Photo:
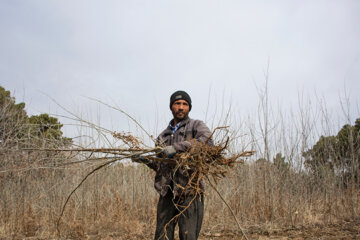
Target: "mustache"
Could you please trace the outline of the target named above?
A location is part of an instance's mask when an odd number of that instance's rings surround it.
[[[182,110],[178,110],[180,111],[176,111],[175,114],[184,113],[186,112]]]

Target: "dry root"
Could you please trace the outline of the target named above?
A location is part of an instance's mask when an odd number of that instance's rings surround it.
[[[212,177],[216,181],[221,178],[225,177],[230,167],[237,163],[243,163],[243,159],[239,159],[242,157],[250,157],[253,153],[252,151],[244,152],[234,155],[230,155],[227,151],[227,144],[224,146],[220,145],[210,146],[204,143],[195,141],[192,148],[187,152],[179,154],[177,162],[178,167],[186,169],[195,169],[198,174],[205,176]]]

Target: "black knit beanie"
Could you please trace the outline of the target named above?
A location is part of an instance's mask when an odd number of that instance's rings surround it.
[[[172,106],[175,101],[180,100],[185,100],[189,105],[189,110],[191,110],[192,106],[191,99],[189,95],[184,91],[177,91],[173,93],[170,98],[170,109],[172,109]]]

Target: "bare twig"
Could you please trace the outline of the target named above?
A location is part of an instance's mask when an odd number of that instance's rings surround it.
[[[112,106],[106,103],[101,101],[102,100],[94,99],[96,98],[86,97],[89,99],[97,102],[103,104],[103,105],[120,112],[132,120],[136,125],[140,127],[151,140],[155,143],[156,143],[156,141],[152,135],[148,133],[148,131],[133,117],[128,113],[119,108]]]
[[[232,209],[222,196],[219,191],[218,191],[214,185],[210,180],[208,176],[206,177],[210,185],[219,196],[221,199],[225,204],[228,208],[233,216],[236,222],[238,227],[241,232],[243,237],[247,240],[249,240],[246,235],[244,231],[241,227],[239,222],[235,214]]]

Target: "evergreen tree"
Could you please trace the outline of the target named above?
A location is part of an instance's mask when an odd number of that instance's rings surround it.
[[[25,103],[21,103],[15,104],[15,98],[11,96],[9,91],[7,91],[2,87],[0,85],[0,138],[1,144],[9,144],[13,138],[20,138],[23,131],[24,124],[27,122],[27,114],[25,110]]]
[[[4,88],[0,86],[0,141],[3,146],[13,146],[20,143],[29,146],[37,147],[51,144],[52,147],[59,147],[65,144],[67,145],[71,143],[71,139],[64,137],[61,128],[64,126],[59,122],[57,118],[49,116],[48,114],[42,114],[29,117],[28,116],[25,110],[25,103],[16,103],[15,98],[11,96],[10,91],[5,90]]]
[[[342,127],[336,136],[326,136],[328,137],[321,136],[317,143],[309,150],[303,153],[305,160],[305,166],[320,178],[329,173],[342,177],[345,182],[352,180],[357,182],[359,181],[360,163],[360,118],[355,121],[355,126],[347,124]]]

